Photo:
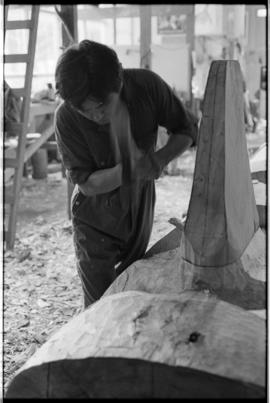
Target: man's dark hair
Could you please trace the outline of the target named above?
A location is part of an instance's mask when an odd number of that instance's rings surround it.
[[[88,40],[84,40],[77,44],[73,45],[66,49],[63,54],[59,57],[56,68],[55,75],[55,85],[57,92],[63,99],[68,101],[73,105],[79,107],[84,100],[89,96],[91,96],[103,102],[110,92],[118,92],[121,86],[122,74],[122,67],[114,50],[102,44]]]

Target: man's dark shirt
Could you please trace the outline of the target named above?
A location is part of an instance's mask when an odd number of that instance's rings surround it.
[[[131,131],[133,137],[138,148],[145,152],[155,149],[158,126],[164,126],[170,134],[185,135],[191,136],[193,140],[193,146],[196,142],[196,135],[193,130],[183,105],[170,88],[157,74],[148,70],[140,69],[123,69],[123,86],[121,92],[121,96],[128,108],[130,117]],[[58,146],[65,167],[68,171],[69,177],[74,184],[80,184],[86,181],[89,175],[95,171],[101,169],[110,168],[116,165],[110,146],[109,125],[100,126],[81,115],[64,102],[59,107],[56,113],[55,130]]]
[[[91,197],[84,196],[76,186],[72,199],[72,213],[75,248],[80,275],[84,278],[91,274],[91,267],[102,268],[122,262],[117,269],[119,273],[126,268],[133,262],[143,257],[150,238],[154,218],[155,190],[154,180],[145,180],[123,185],[113,191]],[[123,86],[120,94],[129,111],[131,133],[138,148],[143,152],[154,151],[156,146],[158,125],[165,127],[171,135],[187,135],[192,137],[194,145],[196,141],[196,134],[182,104],[167,84],[156,74],[150,71],[141,69],[125,69],[123,73]],[[59,107],[56,113],[55,130],[59,151],[70,178],[74,184],[80,184],[85,182],[90,174],[98,170],[113,167],[117,163],[111,143],[110,129],[109,125],[100,126],[81,115],[64,101]]]

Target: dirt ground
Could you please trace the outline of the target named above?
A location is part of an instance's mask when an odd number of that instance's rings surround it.
[[[35,180],[31,178],[24,178],[20,201],[17,226],[17,232],[14,250],[4,252],[4,390],[17,371],[32,354],[56,331],[74,316],[80,312],[82,305],[82,295],[80,282],[75,265],[75,258],[72,240],[72,227],[67,215],[67,183],[61,172],[50,174],[43,180]],[[174,228],[168,221],[172,217],[180,218],[187,210],[190,196],[195,159],[195,152],[187,151],[179,160],[180,174],[176,176],[162,176],[156,183],[157,198],[153,230],[149,244],[151,246]]]

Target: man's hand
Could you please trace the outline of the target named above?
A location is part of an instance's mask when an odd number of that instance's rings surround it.
[[[78,186],[81,192],[86,196],[94,196],[100,194],[107,193],[121,186],[122,182],[122,166],[120,163],[113,167],[105,169],[99,170],[91,174],[88,178],[83,184],[79,184]]]
[[[144,155],[134,163],[134,165],[133,169],[131,173],[131,179],[132,181],[137,180],[151,180],[158,179],[162,172],[163,167],[160,163],[158,159],[158,158],[154,152],[152,152]]]
[[[138,159],[134,159],[127,170],[126,168],[127,164],[123,164],[123,174],[122,178],[123,184],[128,184],[137,180],[151,180],[158,179],[160,176],[164,167],[172,160],[177,157],[181,155],[185,150],[191,146],[192,142],[192,138],[188,136],[184,135],[171,135],[167,143],[164,147],[159,150],[155,152],[150,152],[144,155]]]

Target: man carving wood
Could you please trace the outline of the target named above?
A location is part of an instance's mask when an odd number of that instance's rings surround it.
[[[123,69],[115,52],[106,46],[89,40],[85,40],[70,47],[59,58],[56,69],[56,88],[63,101],[56,112],[55,131],[60,154],[71,181],[76,184],[72,199],[72,217],[77,265],[83,288],[85,307],[99,299],[115,278],[133,262],[141,258],[145,253],[152,229],[155,200],[155,187],[154,180],[159,177],[164,167],[172,160],[183,153],[187,148],[196,144],[197,128],[182,104],[162,78],[153,72],[141,69]],[[158,125],[165,127],[170,134],[167,145],[155,152]]]

